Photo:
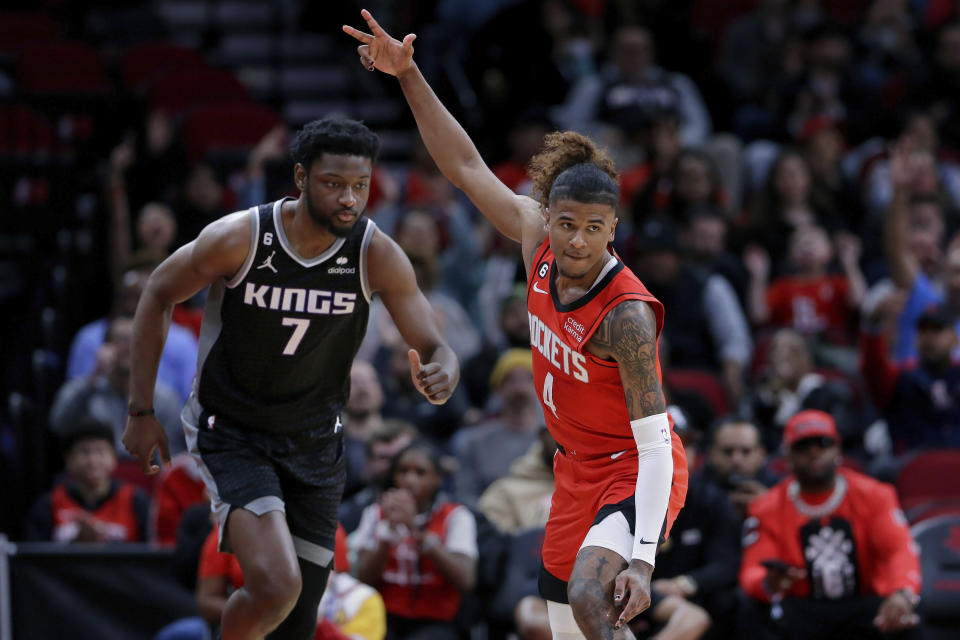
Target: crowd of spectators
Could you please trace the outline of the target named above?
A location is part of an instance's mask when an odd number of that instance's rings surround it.
[[[621,200],[614,249],[667,308],[660,354],[669,406],[691,462],[690,493],[654,571],[652,607],[631,626],[640,637],[859,637],[857,633],[909,634],[921,585],[917,556],[892,484],[906,461],[929,449],[960,449],[960,16],[956,4],[931,0],[761,0],[729,3],[550,0],[515,2],[436,0],[431,11],[383,10],[394,31],[422,31],[417,54],[423,68],[451,80],[458,110],[499,177],[519,193],[532,188],[524,167],[548,130],[572,127],[608,146],[621,169]],[[368,332],[351,375],[351,397],[343,415],[348,476],[340,517],[350,558],[331,580],[317,637],[456,638],[481,622],[489,633],[549,638],[545,605],[536,595],[537,553],[550,504],[554,443],[546,431],[532,379],[522,259],[446,180],[417,140],[401,162],[382,163],[374,172],[367,214],[398,241],[463,368],[462,383],[446,405],[430,405],[411,385],[405,344],[379,302],[372,303]],[[200,638],[242,575],[210,547],[203,484],[190,457],[182,454],[155,482],[137,476],[118,441],[125,421],[132,313],[151,269],[214,218],[291,193],[287,125],[271,126],[232,164],[217,156],[196,157],[184,144],[181,113],[148,105],[130,129],[117,129],[99,167],[105,256],[100,275],[114,293],[108,307],[83,309],[63,358],[62,385],[42,410],[49,437],[64,457],[15,535],[63,542],[148,541],[177,548],[205,622],[183,622],[167,638]],[[158,375],[155,406],[175,455],[185,450],[178,416],[195,374],[203,293],[176,308]],[[304,10],[302,29],[339,31]],[[347,602],[358,579],[375,588]],[[839,602],[855,603],[857,615],[841,613]],[[449,50],[455,70],[439,61]]]

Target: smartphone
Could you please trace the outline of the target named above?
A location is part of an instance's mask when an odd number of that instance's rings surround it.
[[[774,570],[778,571],[785,572],[789,569],[789,565],[785,562],[781,560],[777,559],[766,559],[761,561],[762,566],[763,566],[769,570]]]

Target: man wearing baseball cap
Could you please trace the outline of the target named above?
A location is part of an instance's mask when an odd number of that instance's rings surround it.
[[[795,415],[785,424],[784,441],[792,474],[750,505],[744,528],[744,548],[740,574],[741,588],[757,602],[770,605],[768,619],[774,634],[784,638],[867,638],[911,628],[919,622],[914,612],[921,582],[918,556],[892,486],[840,466],[839,435],[833,417],[819,410],[806,410]]]
[[[861,336],[861,370],[871,396],[887,423],[895,455],[922,448],[949,447],[960,447],[960,388],[960,364],[954,356],[959,342],[954,316],[944,303],[929,305],[919,316],[916,322],[916,347],[917,359],[904,365],[895,364],[890,358],[884,335],[870,331],[870,326],[865,326]]]

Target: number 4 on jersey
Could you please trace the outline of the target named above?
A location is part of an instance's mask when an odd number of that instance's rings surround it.
[[[290,317],[284,317],[282,320],[282,326],[293,326],[294,330],[290,338],[283,351],[283,355],[293,355],[296,351],[306,332],[310,324],[310,320]]]
[[[550,408],[554,415],[554,416],[558,418],[557,410],[556,409],[553,398],[553,377],[552,373],[547,373],[544,380],[544,385],[542,395],[542,401],[544,405]]]

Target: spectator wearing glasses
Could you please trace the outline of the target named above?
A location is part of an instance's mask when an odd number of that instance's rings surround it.
[[[770,605],[767,620],[776,638],[878,638],[910,629],[920,621],[914,612],[921,578],[917,553],[893,487],[847,469],[840,469],[839,435],[832,416],[814,409],[798,413],[786,425],[784,440],[793,473],[750,505],[744,528],[744,544],[739,585],[753,600]],[[762,623],[759,616],[749,627]]]

